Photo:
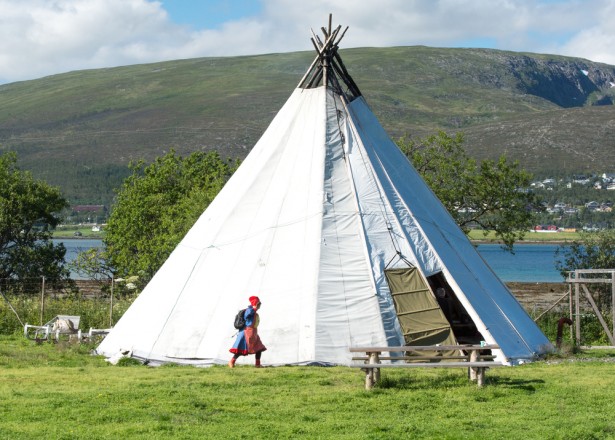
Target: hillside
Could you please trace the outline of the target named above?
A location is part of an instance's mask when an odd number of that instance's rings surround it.
[[[296,86],[313,58],[313,52],[222,58],[206,58],[74,72],[0,86],[0,149],[17,151],[21,167],[62,188],[72,203],[110,203],[112,191],[127,173],[127,165],[131,160],[151,159],[173,148],[182,154],[197,150],[216,149],[228,157],[244,157]],[[603,171],[604,164],[615,164],[615,123],[613,103],[615,96],[615,67],[574,58],[476,49],[443,49],[420,47],[343,49],[340,55],[379,119],[394,139],[406,133],[420,137],[438,130],[466,132],[467,148],[476,158],[495,157],[504,153],[534,172],[562,169],[573,171]]]

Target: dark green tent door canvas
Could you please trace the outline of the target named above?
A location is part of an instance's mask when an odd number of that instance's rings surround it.
[[[394,303],[399,322],[405,339],[405,344],[411,346],[450,345],[455,345],[456,341],[451,327],[426,281],[417,269],[413,267],[407,268],[386,270],[385,274]]]

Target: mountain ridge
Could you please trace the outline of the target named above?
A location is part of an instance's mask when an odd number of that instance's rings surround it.
[[[15,150],[21,166],[62,189],[72,203],[110,203],[112,191],[126,175],[128,162],[141,159],[149,161],[173,148],[182,155],[197,150],[217,150],[227,157],[244,158],[301,79],[313,58],[313,51],[250,56],[202,58],[71,72],[0,86],[0,151]],[[615,67],[578,58],[483,49],[444,49],[421,46],[403,46],[388,48],[360,48],[339,50],[344,62],[373,110],[393,139],[406,134],[420,137],[442,130],[452,133],[464,131],[467,151],[478,159],[494,158],[503,153],[534,173],[553,170],[588,171],[615,162],[615,128],[613,108],[615,97]]]

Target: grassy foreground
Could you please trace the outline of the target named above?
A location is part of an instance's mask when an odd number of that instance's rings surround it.
[[[469,383],[463,369],[383,371],[382,384],[370,392],[364,390],[362,372],[351,368],[287,367],[256,369],[244,365],[233,370],[224,367],[201,368],[172,366],[153,368],[128,363],[113,367],[98,357],[89,355],[90,346],[62,344],[37,345],[18,336],[0,336],[0,438],[15,439],[49,438],[60,439],[148,438],[244,438],[249,439],[272,438],[374,439],[421,438],[456,439],[460,438],[589,439],[615,438],[615,402],[612,391],[615,385],[614,363],[615,351],[582,355],[591,361],[558,359],[510,368],[499,368],[487,372],[487,384],[482,390]]]

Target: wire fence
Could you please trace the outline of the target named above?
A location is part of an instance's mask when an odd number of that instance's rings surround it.
[[[110,280],[70,280],[60,283],[51,283],[43,277],[18,280],[10,279],[0,279],[0,334],[12,334],[23,330],[25,324],[43,325],[58,315],[72,315],[81,316],[81,329],[111,327],[123,314],[138,294],[137,290],[128,290],[125,286]]]
[[[19,280],[0,279],[0,334],[13,334],[23,332],[25,324],[42,325],[59,315],[71,315],[80,316],[80,327],[84,332],[91,328],[110,328],[117,322],[139,294],[139,290],[130,290],[125,283],[110,280],[70,280],[61,284],[51,284],[42,277]],[[568,288],[566,283],[554,283],[537,286],[533,283],[515,283],[509,288],[533,319],[540,318],[537,323],[552,341],[555,337],[559,319],[569,315],[570,306],[566,293]],[[580,318],[583,329],[583,343],[589,343],[584,340],[605,343],[602,329],[595,314],[588,313],[589,309],[588,304],[582,304]],[[610,321],[609,314],[605,314],[605,320]]]

